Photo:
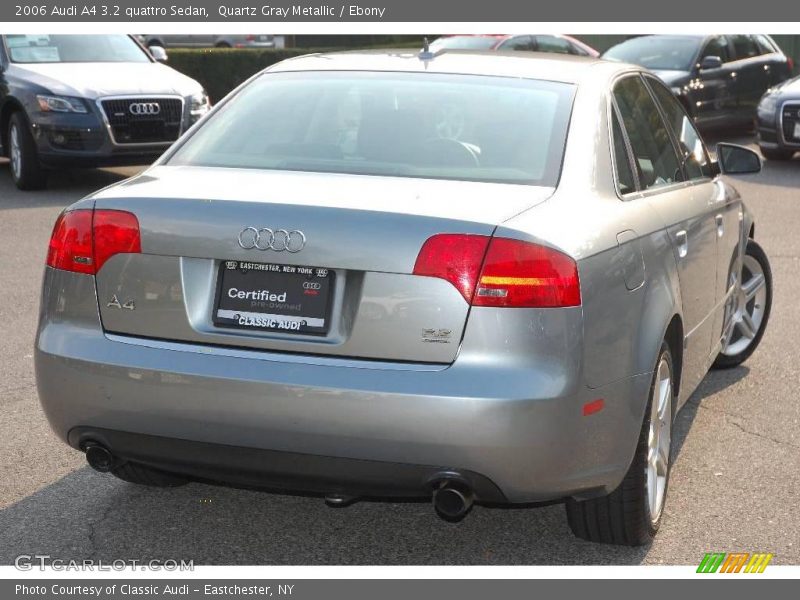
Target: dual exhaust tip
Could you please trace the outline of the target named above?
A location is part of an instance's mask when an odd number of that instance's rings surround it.
[[[448,521],[459,521],[469,512],[474,502],[474,494],[471,488],[462,481],[457,479],[445,479],[440,482],[433,493],[432,499],[435,510],[440,517]],[[85,447],[86,459],[88,464],[98,472],[105,473],[112,471],[116,462],[112,453],[102,445],[90,442]],[[344,496],[332,495],[325,498],[328,504],[334,506],[343,506],[351,503],[355,498]]]
[[[96,443],[87,443],[85,450],[87,463],[95,470],[102,473],[108,473],[113,469],[115,462],[114,456],[108,449]]]

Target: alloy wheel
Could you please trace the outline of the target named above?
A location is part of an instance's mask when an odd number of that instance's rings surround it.
[[[735,356],[741,354],[752,344],[760,329],[764,319],[767,297],[766,277],[760,264],[755,258],[747,254],[742,259],[740,269],[734,269],[731,275],[729,283],[733,290],[729,299],[726,312],[726,323],[724,331],[722,354],[729,356]]]
[[[657,369],[656,379],[651,398],[651,411],[648,438],[648,451],[645,469],[647,492],[647,498],[651,523],[657,523],[661,515],[665,498],[670,456],[673,394],[671,366],[667,356],[663,354],[660,359]]]
[[[21,173],[22,159],[18,127],[15,124],[10,127],[10,153],[9,151],[10,165],[13,176],[17,179],[19,178]]]

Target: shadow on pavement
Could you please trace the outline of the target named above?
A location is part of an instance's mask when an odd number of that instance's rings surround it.
[[[292,496],[218,487],[194,483],[180,488],[162,489],[134,486],[84,467],[0,512],[0,564],[12,564],[18,554],[45,554],[57,560],[83,559],[192,560],[197,564],[246,564],[251,565],[300,564],[640,564],[649,548],[622,548],[583,542],[571,536],[561,504],[538,508],[500,509],[477,507],[459,524],[445,522],[436,517],[429,502],[359,502],[345,508],[328,508],[321,498]]]

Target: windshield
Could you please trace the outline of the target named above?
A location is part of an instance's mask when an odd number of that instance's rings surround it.
[[[10,60],[15,63],[71,63],[94,62],[151,62],[146,53],[127,35],[67,35],[4,35]]]
[[[213,115],[168,160],[168,164],[250,168],[481,181],[554,186],[558,179],[574,89],[570,84],[496,77],[386,72],[299,72],[262,75]]]
[[[445,49],[456,50],[489,50],[493,48],[499,43],[500,39],[495,37],[471,35],[473,36],[464,35],[466,36],[446,36],[438,38],[430,44],[430,51],[435,52]]]
[[[674,36],[645,36],[628,40],[609,49],[602,57],[606,59],[637,64],[653,70],[668,70],[689,71],[697,53],[702,40],[698,37]]]

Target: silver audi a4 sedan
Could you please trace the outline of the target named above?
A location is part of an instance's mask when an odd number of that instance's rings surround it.
[[[320,494],[336,505],[361,497],[431,497],[440,516],[457,521],[477,502],[495,504],[565,500],[568,522],[577,535],[592,541],[633,545],[651,541],[661,523],[670,470],[674,416],[710,368],[737,366],[756,349],[768,321],[772,290],[769,261],[754,240],[754,221],[725,175],[758,172],[761,161],[749,149],[720,143],[714,161],[680,104],[660,81],[639,67],[574,56],[434,52],[317,54],[282,62],[255,76],[220,103],[148,170],[71,205],[59,216],[50,241],[35,354],[39,395],[53,429],[95,468],[134,483],[169,486],[197,480]]]

